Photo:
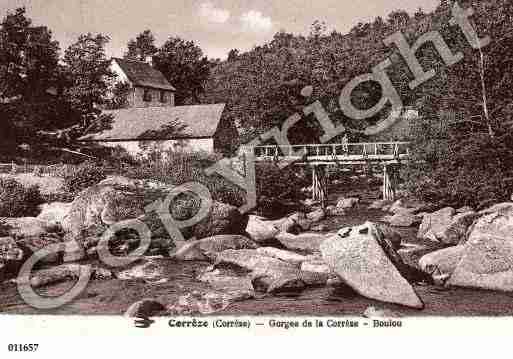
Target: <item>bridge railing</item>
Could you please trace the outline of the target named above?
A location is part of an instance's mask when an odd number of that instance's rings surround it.
[[[249,151],[253,151],[255,158],[274,158],[278,157],[295,158],[300,158],[302,153],[306,154],[306,157],[315,158],[326,158],[331,157],[335,159],[346,158],[373,158],[388,157],[392,158],[399,157],[409,157],[409,142],[374,142],[372,143],[358,143],[336,144],[315,144],[286,146],[268,145],[257,146],[248,148]]]

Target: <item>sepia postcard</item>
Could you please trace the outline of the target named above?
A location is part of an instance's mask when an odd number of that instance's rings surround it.
[[[316,335],[333,342],[360,336],[364,347],[379,334],[435,332],[447,340],[454,333],[506,334],[513,324],[513,6],[512,0],[285,0],[0,0],[0,353],[15,356],[21,353],[52,357],[69,352],[115,355],[106,337],[114,333],[126,340],[126,356],[148,355],[131,336],[145,332],[146,347],[159,348],[167,341],[149,345],[162,335],[189,348],[208,351],[230,337],[239,356],[263,337],[294,333],[295,344]],[[305,352],[284,337],[275,345],[298,349],[300,354],[320,355],[314,350]],[[97,345],[83,347],[79,336],[98,336]],[[58,351],[53,339],[76,335]],[[242,333],[253,335],[246,344],[236,339]],[[390,343],[377,341],[376,351]]]

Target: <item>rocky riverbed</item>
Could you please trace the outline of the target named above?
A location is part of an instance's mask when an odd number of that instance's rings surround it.
[[[390,304],[366,298],[350,290],[342,293],[334,292],[333,288],[322,284],[309,286],[293,293],[260,294],[239,300],[232,301],[220,311],[212,310],[217,315],[320,315],[361,316],[371,306],[379,309],[385,309],[398,316],[506,316],[513,315],[513,293],[447,287],[432,282],[412,283],[412,287],[424,304],[424,309],[420,310],[394,304]],[[72,302],[56,309],[48,310],[35,309],[24,303],[19,295],[15,284],[7,281],[0,284],[0,312],[7,314],[36,314],[123,315],[132,304],[147,298],[159,303],[180,303],[184,298],[197,296],[199,302],[206,300],[201,293],[209,293],[215,289],[209,284],[196,278],[211,269],[211,262],[206,260],[185,261],[174,258],[156,257],[144,258],[125,269],[117,272],[110,278],[90,281],[86,289]],[[323,231],[319,234],[333,233],[345,227],[356,226],[368,221],[379,222],[386,213],[379,209],[369,209],[370,199],[364,199],[342,215],[329,216],[315,225]],[[402,237],[401,246],[398,251],[405,263],[418,268],[419,259],[425,254],[441,248],[439,243],[417,237],[417,226],[394,228]],[[73,281],[61,281],[38,288],[39,293],[48,296],[57,296],[73,286]],[[86,263],[99,264],[94,260],[90,260]]]

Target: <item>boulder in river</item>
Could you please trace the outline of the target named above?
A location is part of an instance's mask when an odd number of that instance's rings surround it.
[[[275,258],[264,255],[256,250],[228,250],[218,254],[215,266],[217,268],[228,266],[235,266],[248,272],[252,279],[253,286],[256,291],[263,291],[269,293],[275,293],[287,291],[296,291],[304,288],[305,283],[301,281],[299,268],[291,264]]]
[[[367,223],[362,226],[353,228],[349,234],[345,233],[343,237],[336,235],[323,242],[320,247],[323,258],[331,268],[342,280],[346,284],[362,296],[381,301],[399,304],[420,309],[425,307],[410,284],[401,274],[382,247],[380,241],[384,239],[379,237],[379,232],[373,223]]]
[[[307,219],[314,223],[316,223],[322,221],[326,216],[326,212],[321,208],[311,212],[306,215]]]
[[[423,219],[418,231],[417,238],[422,239],[426,239],[434,241],[438,241],[442,236],[442,234],[452,222],[452,219],[455,213],[455,209],[451,207],[447,207],[435,212],[430,214],[424,215]]]
[[[279,233],[276,238],[283,246],[290,250],[294,251],[298,251],[309,254],[318,253],[320,250],[320,244],[328,238],[324,235],[316,233],[304,233],[299,235],[295,235],[286,233]]]
[[[419,261],[420,269],[434,278],[435,283],[445,283],[450,276],[451,276],[462,257],[466,246],[460,245],[446,248],[429,253],[423,256]]]
[[[462,257],[446,285],[502,291],[513,292],[513,203],[503,203],[482,211],[482,217],[474,224],[467,242],[464,246]]]
[[[199,240],[185,241],[182,245],[171,257],[177,260],[188,261],[198,260],[197,261],[209,260],[215,257],[216,254],[229,249],[239,250],[240,249],[255,249],[258,247],[256,243],[246,237],[239,235],[221,235],[217,236],[209,237]]]
[[[248,223],[246,229],[247,234],[249,235],[251,239],[257,243],[262,244],[268,243],[271,240],[275,239],[276,235],[281,231],[274,226],[271,222],[264,220],[264,218],[252,215],[250,215]]]

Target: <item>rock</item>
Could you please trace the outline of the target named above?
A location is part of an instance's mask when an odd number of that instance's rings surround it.
[[[246,296],[250,297],[254,295],[254,291],[251,278],[247,273],[241,273],[229,268],[219,268],[208,270],[200,275],[197,279],[202,282],[208,283],[213,289],[234,295],[239,297]]]
[[[301,228],[295,220],[291,217],[286,217],[284,218],[279,220],[273,221],[268,221],[267,223],[272,226],[276,228],[281,232],[286,233],[298,234],[300,232]]]
[[[328,230],[328,226],[323,224],[322,225],[318,225],[311,228],[311,231],[316,232],[326,232]]]
[[[473,223],[480,215],[472,211],[458,214],[452,218],[451,222],[440,234],[440,238],[441,242],[447,245],[452,245],[463,244],[466,240],[466,234],[469,228]]]
[[[10,237],[4,237],[0,239],[0,283],[7,279],[16,275],[21,267],[26,256],[22,249],[19,247],[14,239]]]
[[[19,218],[1,218],[0,221],[1,226],[7,229],[7,235],[19,238],[32,237],[39,237],[48,234],[48,233],[58,231],[59,228],[45,221],[40,220],[34,217],[23,217]]]
[[[34,288],[38,288],[63,282],[77,280],[80,276],[81,272],[87,273],[87,265],[71,264],[64,264],[53,268],[39,270],[33,273],[30,279],[30,285]],[[91,279],[104,280],[112,279],[112,274],[109,270],[92,266],[91,269]]]
[[[390,218],[389,222],[391,226],[398,227],[410,227],[419,223],[421,219],[411,212],[397,212]]]
[[[212,291],[207,293],[193,292],[179,297],[176,303],[167,308],[168,315],[189,316],[200,314],[205,315],[210,315],[224,310],[231,304],[235,302],[244,300],[251,299],[251,296]]]
[[[281,233],[276,236],[277,240],[285,247],[290,250],[295,251],[299,251],[310,254],[314,253],[319,252],[320,248],[320,244],[328,238],[324,235],[312,233],[306,233],[298,235],[294,235],[286,233]]]
[[[310,285],[322,285],[326,284],[332,272],[329,266],[322,260],[312,260],[301,263],[301,278],[305,284]]]
[[[258,246],[251,240],[243,236],[237,235],[220,235],[218,236],[210,237],[199,240],[185,242],[175,253],[170,256],[174,259],[185,261],[201,261],[213,259],[217,253],[230,249],[256,249]]]
[[[455,212],[454,208],[447,207],[423,217],[417,236],[420,239],[439,240],[442,236],[443,231],[451,224]]]
[[[265,243],[271,240],[273,240],[280,231],[270,223],[268,221],[264,221],[262,217],[255,216],[251,215],[247,224],[246,231],[249,235],[251,239],[257,243]]]
[[[462,258],[448,281],[447,285],[509,292],[513,291],[513,203],[503,203],[482,211],[482,216],[474,225],[467,242],[464,247]]]
[[[434,280],[439,283],[443,283],[451,276],[462,257],[465,249],[463,245],[445,248],[425,255],[419,260],[419,267],[426,273],[433,277]]]
[[[314,223],[316,223],[322,221],[326,216],[326,215],[325,211],[321,208],[307,214],[307,219]]]
[[[382,233],[387,240],[389,240],[395,250],[397,250],[401,247],[402,241],[401,235],[395,230],[388,226],[383,224],[376,224],[376,226]]]
[[[314,200],[310,198],[308,198],[304,200],[303,203],[306,207],[312,207],[319,204],[319,201]]]
[[[109,186],[130,191],[135,191],[143,187],[144,187],[143,181],[139,180],[132,179],[127,177],[116,175],[112,175],[114,176],[109,176],[97,184],[100,186]]]
[[[334,217],[338,217],[345,216],[346,214],[346,209],[339,207],[332,206],[332,208],[327,208],[326,212],[328,216]]]
[[[250,272],[252,280],[253,286],[257,291],[264,291],[268,293],[274,293],[291,290],[295,291],[304,288],[305,284],[301,281],[299,268],[291,264],[272,257],[263,255],[256,250],[228,250],[218,254],[215,266],[217,268],[228,265],[237,267]]]
[[[116,273],[115,274],[117,279],[124,280],[143,280],[147,282],[154,283],[166,278],[163,265],[156,259],[145,257],[132,265],[130,268],[124,269],[124,268]]]
[[[71,210],[71,203],[53,202],[54,203],[44,204],[40,205],[39,208],[41,212],[37,218],[42,221],[56,224],[57,223],[62,224],[65,218]]]
[[[248,224],[248,216],[241,214],[237,207],[220,202],[214,201],[207,217],[194,226],[193,232],[193,236],[199,239],[220,235],[244,235]]]
[[[348,209],[352,208],[358,204],[360,200],[359,198],[340,198],[337,203],[336,208],[343,209]]]
[[[382,210],[385,206],[389,206],[393,204],[392,203],[390,200],[376,200],[371,204],[369,205],[369,209],[377,209]]]
[[[409,212],[415,214],[419,212],[426,211],[433,206],[430,204],[414,200],[404,199],[399,199],[391,205],[388,209],[389,212],[394,213],[405,212]]]
[[[474,212],[473,208],[468,206],[463,206],[465,207],[462,207],[456,210],[456,213],[461,213]]]
[[[81,235],[83,231],[92,228],[101,228],[126,219],[136,218],[144,214],[144,201],[134,193],[118,190],[111,186],[95,185],[81,192],[71,204],[71,208],[68,214],[64,219],[62,223],[64,230],[71,233],[76,236]]]
[[[134,318],[147,318],[155,316],[165,311],[166,307],[161,303],[155,300],[151,299],[144,299],[131,305],[127,310],[124,315],[125,317]]]
[[[401,317],[401,315],[393,311],[389,310],[385,308],[377,308],[373,306],[369,306],[365,311],[363,315],[366,318],[372,319],[375,318],[396,318]]]
[[[292,252],[271,247],[262,247],[257,249],[257,253],[284,261],[293,265],[298,266],[309,259],[308,257]]]
[[[354,228],[348,236],[342,237],[338,235],[330,238],[323,242],[320,247],[323,258],[333,271],[349,286],[362,296],[381,301],[399,304],[420,309],[424,306],[412,287],[399,271],[389,258],[381,246],[378,229],[372,223],[368,223],[363,226]]]

